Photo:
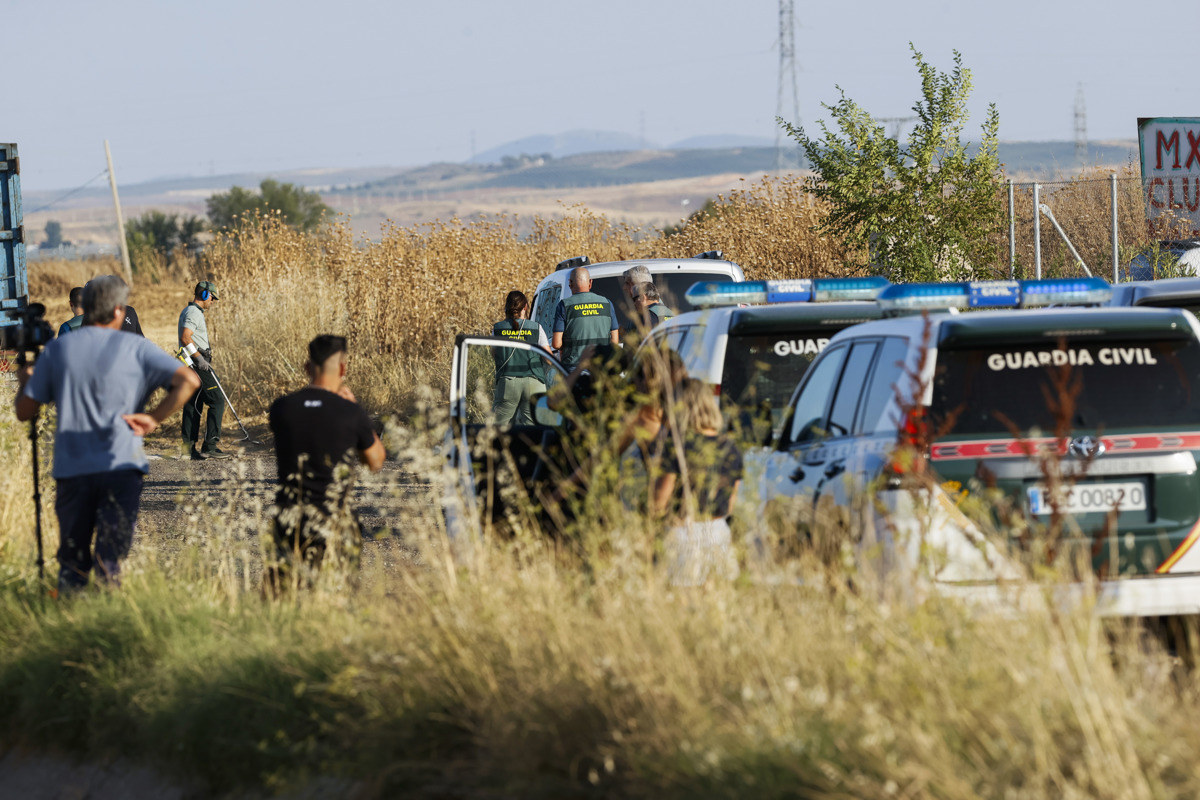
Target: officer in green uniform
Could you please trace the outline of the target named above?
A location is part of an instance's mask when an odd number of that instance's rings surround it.
[[[570,279],[571,295],[558,303],[555,312],[552,344],[560,353],[560,361],[569,372],[576,367],[588,347],[595,347],[598,355],[609,356],[618,343],[619,327],[616,314],[611,302],[607,298],[591,292],[592,280],[586,267],[578,267],[572,271]]]
[[[675,312],[663,303],[656,288],[652,282],[644,282],[635,285],[631,291],[632,296],[636,305],[645,312],[647,318],[648,326],[652,328],[662,321],[675,316]]]
[[[532,396],[546,392],[544,364],[538,352],[512,348],[496,348],[493,352],[496,362],[496,384],[494,394],[494,414],[497,425],[504,426],[514,422],[518,425],[533,425]],[[522,292],[514,290],[507,295],[505,303],[506,318],[493,326],[492,335],[548,348],[547,336],[538,324],[528,319],[529,309],[528,299]]]

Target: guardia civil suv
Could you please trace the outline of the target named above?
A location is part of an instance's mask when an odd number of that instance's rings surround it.
[[[923,430],[931,432],[924,455],[942,486],[935,501],[968,538],[972,527],[955,509],[965,495],[998,492],[1014,509],[1012,552],[1018,552],[1047,525],[1020,525],[1019,519],[1046,524],[1054,514],[1066,515],[1066,543],[1089,555],[1102,584],[1100,613],[1145,616],[1200,613],[1200,499],[1200,325],[1189,311],[1171,308],[1100,308],[1110,297],[1110,286],[1100,279],[1073,280],[895,285],[883,290],[877,302],[887,310],[929,310],[937,313],[867,322],[837,333],[810,367],[788,406],[779,434],[758,467],[756,490],[762,518],[815,521],[820,510],[833,513],[854,507],[869,486],[882,486],[883,507],[902,508],[904,462],[897,444]],[[962,543],[949,547],[974,564],[962,570],[952,554],[939,578],[946,587],[967,586],[983,575],[979,550]],[[1066,486],[1052,494],[1039,453],[1059,455]],[[954,308],[976,309],[969,313],[945,313]]]
[[[682,313],[661,323],[650,332],[642,347],[653,346],[678,354],[689,376],[710,384],[719,398],[728,421],[759,444],[764,444],[762,435],[777,427],[788,400],[807,369],[836,333],[850,326],[883,317],[880,306],[873,301],[889,283],[885,278],[840,278],[737,282],[699,281],[684,295],[689,303],[700,310]]]

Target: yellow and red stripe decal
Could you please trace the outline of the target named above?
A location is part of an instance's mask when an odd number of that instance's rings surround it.
[[[1185,538],[1172,554],[1154,571],[1158,574],[1164,574],[1169,572],[1175,565],[1193,546],[1200,538],[1200,521],[1198,521],[1189,532]]]
[[[1048,449],[1060,455],[1066,455],[1070,439],[1058,439],[1051,437],[1024,439],[991,439],[936,443],[931,446],[931,460],[938,461],[1027,457]],[[1185,450],[1200,450],[1200,431],[1174,434],[1148,434],[1109,436],[1101,437],[1107,455],[1131,453],[1141,454]]]

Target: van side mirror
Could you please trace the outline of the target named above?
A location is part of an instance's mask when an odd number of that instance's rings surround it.
[[[545,393],[535,395],[533,402],[533,415],[535,424],[542,426],[555,427],[561,427],[563,419],[561,414],[550,408],[548,399]]]

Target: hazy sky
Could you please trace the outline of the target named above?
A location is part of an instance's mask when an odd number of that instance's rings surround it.
[[[446,0],[442,2],[335,0],[151,2],[143,0],[0,0],[5,50],[0,74],[6,100],[0,113],[0,140],[19,143],[24,186],[29,190],[72,188],[103,170],[103,139],[110,139],[118,176],[124,184],[158,177],[329,166],[414,165],[440,160],[464,161],[476,152],[528,135],[583,129],[623,131],[662,145],[695,135],[729,133],[774,137],[779,58],[777,0],[610,0],[586,3],[569,0]],[[917,97],[918,81],[907,50],[910,39],[938,68],[949,69],[954,48],[973,72],[972,131],[990,102],[998,104],[1002,140],[1072,140],[1077,87],[1084,85],[1090,139],[1135,138],[1138,116],[1200,116],[1200,87],[1188,60],[1200,18],[1199,0],[1162,0],[1145,6],[1111,0],[1013,0],[1005,2],[922,0],[819,3],[795,0],[800,117],[807,124],[824,115],[819,103],[836,101],[835,83],[876,116],[904,116]]]

